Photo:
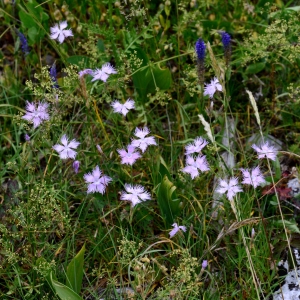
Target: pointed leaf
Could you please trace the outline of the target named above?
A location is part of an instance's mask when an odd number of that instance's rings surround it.
[[[71,289],[63,284],[53,279],[52,273],[50,273],[50,280],[53,287],[53,288],[61,300],[83,300],[80,296]]]
[[[76,292],[78,295],[80,292],[82,284],[83,272],[84,257],[85,249],[85,243],[78,253],[71,261],[67,267],[67,274],[66,285]]]
[[[298,226],[296,222],[294,221],[280,220],[279,219],[276,223],[283,226],[283,221],[284,223],[286,228],[293,233],[300,233],[299,227]]]
[[[178,198],[177,197],[175,190],[176,190],[176,186],[170,181],[167,175],[164,175],[164,176],[161,182],[158,187],[157,192],[157,201],[163,218],[167,227],[169,228],[174,222],[174,220],[179,213],[180,211],[180,202]]]

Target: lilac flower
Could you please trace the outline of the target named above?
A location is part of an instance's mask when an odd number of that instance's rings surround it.
[[[229,182],[225,181],[227,180],[220,179],[219,181],[219,185],[216,190],[217,193],[223,194],[227,193],[227,197],[229,200],[233,200],[233,198],[238,192],[242,192],[243,191],[241,187],[238,185],[238,181],[237,178],[233,177],[229,179]]]
[[[245,184],[253,185],[254,189],[255,188],[266,181],[265,180],[258,166],[251,170],[245,169],[241,169],[241,170],[243,174],[243,179],[242,183]]]
[[[48,120],[49,119],[49,115],[47,111],[49,105],[47,103],[43,103],[39,102],[37,106],[34,104],[27,101],[26,108],[26,113],[22,118],[28,121],[34,122],[33,123],[33,128],[35,128],[39,126],[44,120]]]
[[[185,147],[186,152],[184,153],[187,155],[195,153],[199,153],[208,143],[208,141],[201,137],[196,137],[198,138],[195,138],[194,142],[193,142],[189,144]]]
[[[113,181],[112,180],[109,176],[103,175],[102,174],[101,169],[100,171],[99,166],[96,166],[91,173],[88,173],[84,175],[84,179],[88,184],[88,188],[87,193],[93,193],[98,192],[102,194],[104,194],[106,188],[109,182]]]
[[[80,164],[80,163],[77,159],[75,162],[74,160],[72,167],[73,165],[74,172],[77,174],[79,170]]]
[[[20,38],[21,46],[22,50],[25,55],[29,54],[30,51],[27,40],[24,35],[25,34],[23,34],[20,32],[18,32],[19,40]]]
[[[120,200],[131,201],[132,207],[133,207],[137,204],[141,203],[142,201],[151,200],[151,198],[150,193],[146,191],[144,187],[140,185],[137,185],[125,184],[125,191],[122,191],[121,195]]]
[[[85,69],[81,71],[78,73],[78,74],[80,78],[85,75],[90,74],[88,75],[93,75],[94,71],[91,69]]]
[[[54,88],[58,88],[59,86],[57,82],[57,75],[55,62],[50,69],[50,73],[49,71],[50,77],[51,79],[54,84],[53,86]]]
[[[97,69],[91,74],[93,77],[92,82],[98,80],[102,80],[104,83],[107,80],[110,74],[116,74],[117,72],[113,66],[109,63],[105,63],[102,67],[101,69]]]
[[[208,265],[208,261],[207,260],[203,260],[202,265],[202,269],[206,269]]]
[[[186,226],[179,226],[177,225],[179,224],[175,223],[171,225],[174,227],[169,233],[171,239],[172,238],[181,230],[185,232],[186,232]]]
[[[50,28],[51,33],[50,38],[54,40],[58,40],[60,42],[58,43],[63,43],[64,39],[68,37],[73,36],[72,30],[70,29],[65,29],[68,25],[67,26],[67,21],[63,21]]]
[[[25,134],[25,141],[28,142],[30,141],[30,136],[27,134]]]
[[[199,176],[199,172],[198,169],[203,172],[208,170],[210,169],[205,155],[198,155],[195,160],[193,157],[194,156],[188,155],[186,159],[186,168],[185,166],[182,170],[182,172],[190,174],[192,178],[193,179],[198,176]]]
[[[128,98],[124,104],[122,104],[118,101],[116,100],[110,105],[112,106],[115,113],[119,113],[124,115],[125,117],[129,110],[136,108],[135,107],[135,103],[133,99]]]
[[[157,145],[157,144],[153,136],[148,137],[144,137],[150,133],[150,130],[145,126],[144,128],[140,129],[141,128],[136,128],[134,135],[137,137],[141,138],[139,139],[133,139],[131,145],[135,147],[139,148],[143,151],[141,152],[145,152],[145,151],[149,145]]]
[[[64,134],[61,139],[61,144],[63,145],[57,144],[52,147],[55,151],[57,151],[61,159],[66,159],[68,158],[75,159],[77,152],[72,149],[75,149],[81,144],[74,139],[69,142],[68,139],[68,137]]]
[[[276,157],[278,152],[275,147],[271,145],[267,142],[260,145],[260,149],[257,145],[253,144],[251,147],[258,153],[258,158],[260,159],[265,157],[270,159],[274,161],[276,160]]]
[[[127,149],[129,150],[127,152],[125,149],[121,149],[117,150],[121,158],[121,163],[124,164],[133,165],[137,159],[139,159],[141,156],[142,155],[138,152],[136,152],[136,147],[132,146],[133,145],[128,145]]]
[[[218,78],[216,77],[214,77],[209,84],[205,84],[204,92],[204,96],[209,95],[210,98],[213,98],[215,92],[218,91],[222,91],[222,86],[219,82]]]

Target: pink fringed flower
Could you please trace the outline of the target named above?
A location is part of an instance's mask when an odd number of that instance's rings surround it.
[[[81,71],[80,70],[78,74],[80,78],[85,75],[90,74],[88,75],[93,75],[94,71],[91,69],[85,69]]]
[[[234,177],[231,177],[228,182],[226,180],[222,179],[219,180],[219,184],[216,190],[216,192],[222,194],[226,194],[227,192],[227,197],[229,200],[233,200],[233,198],[238,192],[242,192],[243,191],[241,187],[238,184],[238,179]]]
[[[189,144],[185,147],[186,152],[184,153],[187,155],[195,153],[199,153],[208,143],[208,141],[201,137],[196,137],[198,138],[195,138],[194,142],[193,142]]]
[[[175,223],[171,225],[174,227],[169,233],[171,239],[173,237],[181,230],[185,232],[186,232],[186,226],[179,226],[177,225],[179,224]]]
[[[141,156],[142,155],[138,152],[136,152],[136,148],[133,146],[128,144],[127,151],[124,149],[117,150],[121,158],[121,163],[124,164],[133,165],[137,159],[139,159]]]
[[[102,67],[101,69],[96,69],[92,74],[93,77],[92,82],[98,80],[103,80],[101,81],[106,82],[110,74],[116,74],[117,72],[115,68],[109,63],[105,63]]]
[[[270,159],[274,161],[276,160],[276,157],[278,152],[274,146],[272,146],[267,142],[266,142],[262,144],[261,143],[260,147],[254,144],[251,146],[258,154],[258,158],[260,159],[265,157]]]
[[[188,155],[186,159],[186,168],[185,166],[182,170],[182,172],[190,174],[192,178],[193,179],[198,176],[199,176],[199,170],[202,172],[208,171],[210,169],[205,155],[198,155],[194,160],[193,156],[189,155]]]
[[[265,180],[258,166],[251,170],[247,169],[241,169],[241,170],[243,174],[243,179],[242,183],[251,185],[255,188],[263,183],[265,183]]]
[[[218,78],[216,77],[214,77],[209,84],[205,84],[204,91],[204,96],[209,95],[210,98],[213,98],[215,92],[218,91],[222,91],[222,86],[219,82]]]
[[[61,139],[61,144],[63,145],[58,144],[54,145],[53,148],[56,152],[57,151],[61,159],[66,159],[68,158],[75,159],[77,152],[73,149],[75,149],[81,144],[74,139],[69,142],[68,139],[69,138],[65,135],[63,135]]]
[[[63,43],[64,39],[68,37],[73,36],[72,30],[68,29],[66,29],[68,25],[67,26],[67,21],[63,21],[61,22],[55,25],[55,26],[50,28],[51,33],[50,38],[54,40],[58,40],[60,42],[58,43]]]
[[[135,103],[133,99],[128,98],[126,102],[123,104],[116,100],[114,102],[113,101],[111,105],[115,113],[119,113],[125,116],[129,111],[130,110],[135,108]]]
[[[27,101],[26,104],[26,113],[22,118],[30,122],[33,122],[33,128],[35,128],[39,126],[44,120],[48,120],[49,119],[49,115],[47,111],[49,106],[47,103],[43,103],[39,102],[36,107],[36,105]]]
[[[99,166],[96,166],[91,173],[88,173],[84,175],[84,179],[88,185],[88,188],[87,193],[93,193],[98,192],[102,194],[104,194],[105,191],[107,186],[112,180],[109,176],[104,175],[100,169]]]
[[[140,139],[133,139],[131,145],[135,147],[139,148],[143,151],[141,152],[145,152],[145,151],[149,145],[157,145],[157,144],[153,136],[147,137],[145,136],[147,135],[151,132],[150,131],[146,125],[144,128],[140,129],[141,128],[136,128],[134,135]]]
[[[133,207],[137,204],[138,204],[144,201],[152,199],[151,198],[150,193],[146,191],[144,187],[140,185],[137,185],[125,184],[125,191],[122,191],[121,195],[120,200],[123,200],[130,201]]]

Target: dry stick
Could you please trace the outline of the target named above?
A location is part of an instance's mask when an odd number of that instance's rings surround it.
[[[109,141],[109,138],[106,131],[101,118],[98,111],[97,105],[95,99],[93,102],[96,114],[101,127],[104,133],[106,140]]]

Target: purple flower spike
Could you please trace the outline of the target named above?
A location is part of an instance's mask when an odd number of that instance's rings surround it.
[[[227,32],[221,31],[220,32],[221,37],[222,41],[222,45],[223,43],[225,57],[226,63],[228,66],[231,56],[231,37]]]
[[[59,88],[59,86],[57,82],[57,77],[56,64],[54,63],[50,69],[49,73],[50,75],[50,77],[53,83],[54,83],[53,87],[55,88]]]
[[[201,38],[199,38],[196,43],[195,45],[195,49],[197,56],[198,59],[204,61],[205,58],[206,46],[204,42]]]
[[[206,269],[208,265],[208,261],[207,260],[203,260],[202,264],[202,268],[205,269]]]
[[[230,47],[231,41],[231,36],[226,32],[223,31],[219,34],[221,34],[222,42],[223,45],[225,50]]]
[[[20,38],[21,46],[22,50],[25,55],[29,54],[30,51],[27,40],[24,35],[25,34],[23,34],[20,32],[18,32],[19,40]]]
[[[204,82],[205,65],[204,64],[206,48],[206,46],[204,42],[200,37],[195,44],[195,49],[197,56],[197,71],[200,85],[201,83],[201,86]]]

